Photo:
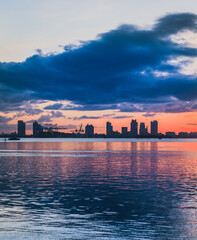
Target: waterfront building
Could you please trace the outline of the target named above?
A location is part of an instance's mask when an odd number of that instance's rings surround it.
[[[189,137],[189,133],[185,132],[179,132],[178,135],[180,137],[184,137],[182,138]]]
[[[43,133],[43,128],[36,120],[33,124],[33,136],[36,137],[40,136],[41,133]]]
[[[176,137],[176,133],[174,132],[166,132],[166,136],[169,137]]]
[[[137,136],[138,134],[138,124],[136,120],[132,120],[131,123],[131,131],[130,131],[132,136]]]
[[[151,121],[151,135],[157,135],[158,133],[158,121],[154,120],[156,121]]]
[[[188,135],[191,137],[193,137],[197,138],[197,132],[192,132]]]
[[[148,134],[148,130],[146,126],[145,128],[145,123],[143,122],[141,123],[140,124],[140,131],[139,129],[140,135],[147,135]]]
[[[111,136],[113,132],[113,127],[110,122],[107,122],[106,125],[106,134],[107,136]]]
[[[25,135],[26,127],[25,122],[24,122],[21,120],[19,120],[18,123],[18,136],[20,137],[24,137]]]
[[[128,134],[128,130],[127,127],[122,127],[122,135],[125,136]]]
[[[91,123],[91,125],[87,124],[85,128],[85,135],[88,137],[94,137],[94,127]]]

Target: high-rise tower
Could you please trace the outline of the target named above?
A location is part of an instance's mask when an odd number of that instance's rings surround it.
[[[131,123],[131,135],[134,136],[138,135],[138,124],[136,120],[132,120]]]
[[[18,123],[18,136],[20,137],[24,137],[25,135],[26,128],[25,124],[26,123],[21,120],[19,120]]]
[[[107,122],[106,125],[106,135],[108,136],[112,135],[113,131],[113,127],[110,122]]]
[[[156,121],[151,121],[151,135],[157,135],[158,133],[158,121],[154,120]]]

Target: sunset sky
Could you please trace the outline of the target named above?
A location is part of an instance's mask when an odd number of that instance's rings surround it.
[[[152,0],[63,0],[5,0],[0,0],[0,29],[1,33],[0,42],[0,132],[16,131],[17,120],[24,120],[30,133],[32,121],[37,120],[41,123],[51,123],[67,127],[70,131],[82,124],[92,123],[95,127],[95,132],[104,133],[106,121],[111,121],[115,130],[119,130],[123,126],[130,127],[130,120],[135,118],[139,122],[145,122],[150,130],[150,121],[159,120],[159,132],[173,131],[178,132],[182,131],[197,132],[197,0],[168,0],[164,1]]]

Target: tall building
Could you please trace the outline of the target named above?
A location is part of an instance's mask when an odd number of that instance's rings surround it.
[[[108,136],[112,135],[113,131],[113,127],[110,122],[107,122],[106,125],[106,135]]]
[[[43,129],[41,125],[36,121],[33,123],[33,136],[36,137],[40,136],[40,135],[43,131]]]
[[[148,134],[148,129],[145,127],[145,123],[143,122],[141,123],[140,124],[140,128],[139,133],[140,131],[140,135],[144,135]]]
[[[154,120],[156,121],[151,121],[151,135],[157,135],[158,133],[158,121]]]
[[[131,135],[135,136],[138,135],[138,124],[136,120],[132,120],[131,123],[131,129],[130,133],[131,131]]]
[[[122,135],[125,136],[126,136],[128,132],[127,127],[122,127]]]
[[[85,128],[85,135],[88,137],[94,137],[94,127],[91,123],[91,125],[87,124]]]
[[[25,135],[26,127],[25,122],[24,122],[21,120],[19,120],[18,123],[18,136],[20,137],[24,137]]]

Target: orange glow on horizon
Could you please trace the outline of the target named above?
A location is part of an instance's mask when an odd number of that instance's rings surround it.
[[[143,114],[145,113],[133,113],[131,117],[127,118],[112,118],[116,116],[121,113],[119,113],[110,118],[92,119],[80,119],[74,120],[69,118],[74,116],[75,113],[71,112],[69,115],[65,114],[65,111],[61,112],[68,116],[70,116],[65,118],[57,118],[53,119],[52,124],[58,124],[58,126],[63,126],[71,124],[78,128],[82,122],[84,130],[86,124],[93,124],[95,128],[95,133],[106,133],[106,123],[107,121],[111,122],[113,126],[113,130],[121,132],[121,127],[127,127],[130,132],[130,123],[132,119],[136,119],[138,122],[138,129],[140,122],[145,122],[145,124],[148,128],[149,133],[150,131],[150,122],[154,120],[158,120],[158,132],[164,133],[169,131],[173,131],[177,134],[180,132],[197,132],[197,116],[196,112],[182,113],[159,113],[152,117],[144,117]],[[17,121],[22,119],[26,122],[32,119],[29,117],[24,117],[18,118],[10,122],[12,124],[17,124]],[[85,115],[94,116],[94,112],[91,113],[87,112],[76,112],[76,115],[81,116]],[[28,128],[26,132],[28,134],[32,133],[31,127],[32,123],[28,123]],[[61,132],[72,132],[75,128],[72,129],[65,130]],[[13,131],[17,131],[17,125],[15,130],[14,128]],[[66,113],[70,113],[68,110]],[[124,116],[127,114],[122,114]],[[97,113],[96,112],[95,117]],[[106,115],[106,110],[105,113]]]

